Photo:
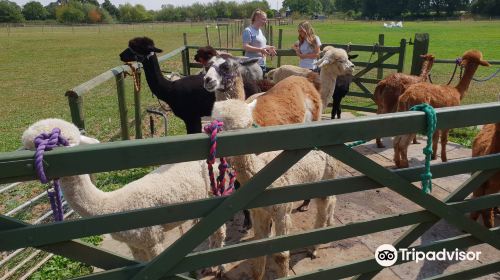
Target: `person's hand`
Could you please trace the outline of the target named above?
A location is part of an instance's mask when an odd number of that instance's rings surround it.
[[[269,46],[267,49],[268,53],[272,56],[276,56],[277,54],[276,50],[274,46]]]
[[[265,56],[269,55],[269,53],[267,49],[266,48],[262,48],[261,47],[260,52],[263,56]]]

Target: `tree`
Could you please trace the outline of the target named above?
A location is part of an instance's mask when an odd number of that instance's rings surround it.
[[[362,8],[362,4],[361,0],[336,0],[335,3],[335,8],[340,11],[345,12],[352,10],[351,11],[359,12]]]
[[[23,6],[22,13],[24,16],[26,20],[43,20],[47,18],[48,16],[48,11],[43,7],[41,3],[34,1],[32,1],[27,3]]]
[[[69,4],[65,4],[60,6],[56,8],[56,18],[59,22],[64,23],[79,23],[84,22],[85,18],[85,13],[80,9],[77,6]]]
[[[24,18],[22,14],[21,9],[16,3],[5,0],[0,0],[0,22],[20,22],[24,21]]]
[[[110,2],[110,0],[105,0],[102,5],[101,7],[105,10],[112,16],[116,18],[119,18],[119,9]]]
[[[126,3],[128,4],[121,5],[119,6],[120,16],[120,20],[124,22],[143,22],[150,21],[154,18],[153,17],[150,13],[148,13],[143,5],[138,4],[134,6],[130,5],[132,4]]]
[[[298,12],[302,14],[306,14],[310,15],[314,13],[318,13],[321,12],[322,6],[320,1],[318,0],[284,0],[283,3],[283,7],[288,8],[293,12]]]
[[[56,9],[59,5],[58,2],[52,2],[45,6],[45,8],[48,13],[47,19],[56,19]]]
[[[500,16],[500,0],[476,0],[472,2],[471,7],[471,11],[476,14],[479,14],[493,16]]]

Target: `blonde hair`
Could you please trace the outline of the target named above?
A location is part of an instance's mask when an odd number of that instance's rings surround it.
[[[251,17],[251,21],[253,24],[257,15],[267,16],[266,12],[265,12],[262,10],[258,8],[259,9],[257,9],[252,13]]]
[[[301,45],[304,41],[304,40],[308,42],[314,48],[318,47],[317,44],[317,42],[314,30],[311,24],[307,21],[302,21],[304,22],[299,23],[298,28],[304,31],[306,35],[305,36],[304,38],[301,37],[299,32],[298,40],[299,38],[299,45]]]

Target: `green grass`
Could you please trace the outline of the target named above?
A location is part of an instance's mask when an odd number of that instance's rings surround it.
[[[21,145],[19,139],[22,132],[28,125],[41,118],[56,117],[70,119],[68,105],[64,94],[67,89],[72,88],[119,64],[118,54],[127,46],[128,40],[136,36],[148,36],[154,39],[157,46],[168,52],[182,45],[182,32],[188,32],[188,43],[196,45],[205,45],[204,24],[192,26],[190,24],[162,25],[145,24],[133,26],[74,27],[45,27],[43,33],[41,27],[12,28],[8,34],[6,28],[0,28],[0,60],[2,64],[0,102],[0,151],[13,151]],[[500,60],[500,49],[497,44],[500,40],[500,21],[462,22],[405,22],[404,29],[384,29],[381,22],[324,21],[312,23],[323,43],[347,43],[371,45],[377,41],[379,33],[384,33],[386,45],[398,45],[401,38],[409,39],[417,32],[428,32],[430,36],[430,51],[440,58],[456,58],[466,50],[472,48],[480,49],[486,58]],[[86,95],[84,108],[88,133],[105,140],[118,131],[119,125],[115,87],[112,80]],[[495,101],[496,94],[500,91],[500,84],[498,78],[487,83],[473,83],[463,102],[465,104]],[[453,69],[453,65],[435,65],[432,76],[437,83],[443,83],[448,80]],[[295,22],[294,25],[283,26],[283,47],[289,47],[297,38]],[[181,71],[180,57],[165,64],[164,69],[172,71]],[[143,107],[156,104],[145,85],[142,97]],[[408,45],[405,63],[405,73],[410,69],[412,47]],[[494,65],[493,69],[478,69],[477,77],[485,77],[499,67]],[[212,26],[209,30],[213,44],[218,45],[216,29]],[[358,61],[367,61],[370,53],[362,53]],[[129,114],[132,114],[132,96],[128,94]],[[284,58],[283,63],[297,63],[296,58]],[[181,125],[172,133],[179,133],[184,129]],[[131,93],[131,82],[127,81],[128,92]],[[239,36],[236,36],[235,46],[239,46]],[[275,27],[275,44],[277,40],[277,27]],[[223,29],[222,36],[224,42],[226,36]]]

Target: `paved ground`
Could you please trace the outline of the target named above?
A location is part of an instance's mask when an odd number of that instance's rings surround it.
[[[305,250],[292,251],[291,274],[300,274],[320,268],[334,266],[359,260],[373,256],[374,252],[379,245],[393,242],[410,227],[406,227],[373,234],[351,238],[323,245],[319,252],[319,258],[312,260],[306,255]],[[418,210],[420,207],[386,188],[376,190],[353,193],[338,196],[335,217],[339,226],[350,223],[370,220],[375,218]],[[449,262],[439,261],[414,263],[413,262],[385,269],[375,279],[421,279],[444,273],[457,271],[500,260],[500,251],[488,245],[480,245],[469,248],[468,251],[481,251],[480,261]],[[389,168],[393,167],[391,139],[385,138],[384,142],[388,148],[380,149],[376,147],[374,141],[361,145],[355,149],[381,165]],[[433,190],[432,195],[442,199],[455,189],[468,178],[470,174],[463,174],[433,180]],[[444,222],[439,222],[412,245],[426,244],[437,240],[462,234],[452,226]],[[253,238],[252,230],[247,234],[241,234],[242,215],[238,214],[234,219],[227,224],[229,230],[227,243],[232,244]],[[251,279],[249,260],[228,264],[228,271],[225,275],[225,279]],[[308,212],[293,214],[294,233],[313,228],[312,219],[316,212],[313,203]],[[411,166],[422,164],[424,158],[422,151],[426,139],[420,139],[420,144],[410,146],[409,154]],[[449,160],[471,156],[471,151],[458,145],[450,143],[447,148]],[[101,246],[123,255],[130,256],[128,249],[120,243],[107,237]],[[343,166],[340,176],[348,176],[360,174],[349,167]],[[500,279],[500,273],[484,276],[478,279]],[[266,279],[273,279],[273,269],[272,264],[266,275]],[[180,232],[174,232],[171,236],[172,241],[180,236]],[[355,117],[349,113],[343,113],[343,118]],[[214,277],[204,277],[209,280]],[[499,218],[496,223],[500,224]],[[206,247],[202,244],[200,248]]]

